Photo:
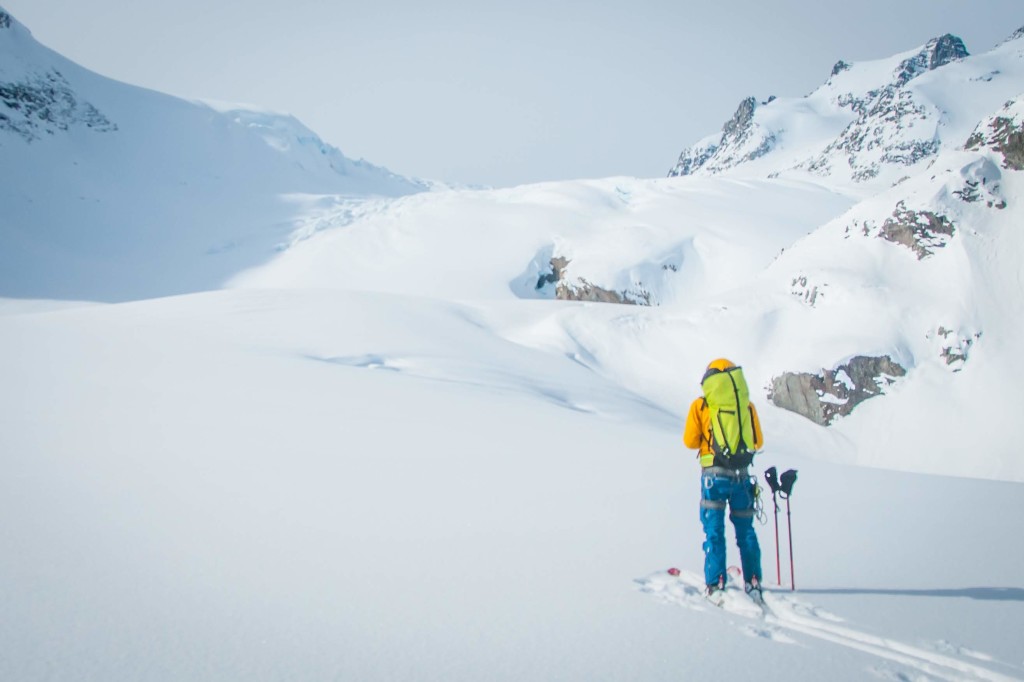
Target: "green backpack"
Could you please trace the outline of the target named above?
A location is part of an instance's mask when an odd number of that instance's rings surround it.
[[[736,469],[749,466],[753,460],[755,439],[752,409],[749,400],[749,391],[741,367],[735,366],[724,370],[709,369],[702,382],[705,403],[710,411],[711,435],[711,447],[714,454],[714,465]]]

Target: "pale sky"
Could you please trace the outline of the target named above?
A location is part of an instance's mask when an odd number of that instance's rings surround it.
[[[405,175],[465,183],[504,186],[537,181],[622,175],[664,177],[683,148],[718,130],[744,97],[804,96],[826,80],[835,62],[877,59],[912,49],[945,32],[961,36],[971,54],[987,51],[1024,25],[1023,0],[733,0],[726,2],[675,0],[566,0],[441,0],[413,2],[406,0],[173,0],[0,0],[0,5],[31,30],[36,39],[82,65],[109,77],[182,97],[246,103],[292,114],[351,158],[362,158]]]

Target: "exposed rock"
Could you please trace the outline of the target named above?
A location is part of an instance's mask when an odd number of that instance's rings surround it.
[[[760,126],[754,122],[754,114],[758,105],[756,98],[748,97],[741,101],[734,115],[723,125],[721,138],[717,143],[709,142],[682,151],[676,166],[669,171],[669,177],[690,175],[700,169],[714,173],[763,156],[773,149],[776,141],[774,134],[762,130]]]
[[[11,27],[11,16],[0,8],[0,29],[5,29]]]
[[[940,345],[939,355],[948,367],[954,372],[960,372],[967,361],[973,344],[982,336],[981,332],[963,334],[940,325],[935,333]]]
[[[916,211],[907,209],[901,200],[891,218],[886,219],[879,231],[878,236],[889,241],[905,246],[914,251],[920,261],[933,254],[935,249],[944,247],[948,241],[955,233],[955,227],[952,221],[944,216],[926,210]]]
[[[1004,209],[1008,206],[1006,199],[996,194],[998,190],[998,185],[990,188],[985,185],[983,181],[970,180],[966,180],[963,187],[951,192],[965,203],[974,203],[984,201],[989,208]]]
[[[925,72],[938,68],[947,64],[967,57],[969,54],[961,38],[948,34],[928,42],[922,50],[915,56],[903,61],[897,69],[896,84],[901,86]]]
[[[832,171],[831,160],[839,156],[847,159],[852,179],[859,182],[877,177],[883,164],[911,166],[937,153],[940,145],[931,128],[925,125],[935,113],[916,100],[912,91],[891,84],[886,87],[871,91],[863,98],[848,93],[837,97],[836,103],[855,112],[856,117],[838,137],[825,148],[821,155],[801,164],[812,172],[827,174]],[[920,136],[907,134],[913,130],[921,131]]]
[[[552,257],[550,260],[552,271],[541,275],[535,287],[538,291],[548,284],[558,284],[563,278],[565,269],[569,262],[565,257]]]
[[[632,291],[614,291],[597,286],[582,277],[577,277],[574,283],[566,279],[566,269],[571,261],[563,257],[552,257],[550,261],[551,267],[551,272],[543,274],[539,277],[535,289],[540,290],[549,285],[555,285],[555,299],[562,300],[585,301],[650,306],[651,302],[650,292],[642,290]]]
[[[986,156],[982,156],[960,168],[959,174],[963,184],[959,188],[951,189],[951,194],[966,203],[984,203],[988,208],[1005,209],[1008,204],[1002,190],[1002,171],[994,161]]]
[[[82,125],[103,132],[118,130],[116,126],[92,105],[78,100],[70,85],[58,71],[52,70],[31,76],[20,82],[0,83],[0,130],[10,130],[20,135],[27,141],[32,141],[44,133],[53,134],[59,131],[65,131],[74,125]]]
[[[835,76],[842,72],[851,69],[850,64],[840,59],[833,67],[831,72],[831,76]]]
[[[561,281],[556,287],[556,299],[563,300],[586,301],[637,305],[650,305],[650,292],[631,293],[626,291],[617,292],[605,289],[592,284],[583,278],[577,278],[577,282],[573,284]]]
[[[698,169],[705,165],[709,160],[718,150],[718,144],[713,143],[706,146],[698,145],[687,149],[682,152],[677,163],[669,172],[668,177],[688,176],[692,174]]]
[[[1008,102],[1005,108],[1005,112],[992,118],[978,127],[968,139],[964,149],[971,150],[977,150],[984,146],[1002,154],[1004,160],[1003,167],[1014,170],[1024,170],[1024,127],[1017,116],[1008,115],[1010,110],[1014,108],[1021,108],[1014,102]]]
[[[888,356],[876,357],[858,356],[832,370],[823,369],[820,374],[798,373],[786,373],[773,378],[768,398],[777,406],[802,415],[823,426],[828,426],[837,418],[849,415],[859,403],[883,393],[885,387],[906,374],[906,370]]]
[[[826,284],[819,285],[810,281],[806,275],[801,275],[794,278],[791,282],[791,294],[797,297],[803,302],[810,307],[815,307],[819,298],[825,298],[825,293],[824,289],[829,286]]]
[[[755,97],[748,97],[742,100],[732,118],[723,125],[723,131],[724,137],[736,137],[742,134],[745,129],[750,126],[757,103]]]

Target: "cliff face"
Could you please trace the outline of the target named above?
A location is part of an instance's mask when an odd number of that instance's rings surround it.
[[[824,369],[816,374],[787,372],[772,379],[768,397],[774,405],[801,415],[823,426],[828,426],[837,418],[849,415],[857,405],[868,399],[882,394],[887,387],[906,374],[906,370],[888,356],[878,357],[857,356],[833,369]]]

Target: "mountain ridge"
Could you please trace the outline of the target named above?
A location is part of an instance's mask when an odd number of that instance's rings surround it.
[[[940,149],[961,146],[966,133],[961,129],[949,129],[948,110],[958,106],[931,99],[926,74],[953,81],[959,76],[949,74],[953,65],[965,65],[972,73],[965,79],[974,97],[986,103],[986,111],[975,110],[970,124],[1019,93],[1019,53],[1012,75],[984,67],[996,52],[1011,50],[1024,31],[1016,32],[989,52],[971,56],[961,39],[949,33],[931,40],[919,48],[882,59],[854,63],[838,60],[825,83],[803,98],[772,98],[760,104],[753,96],[742,100],[735,114],[723,126],[721,134],[709,135],[682,151],[668,177],[735,172],[763,176],[787,175],[808,177],[834,185],[851,180],[864,186],[867,194],[898,181],[920,163],[931,160]]]

